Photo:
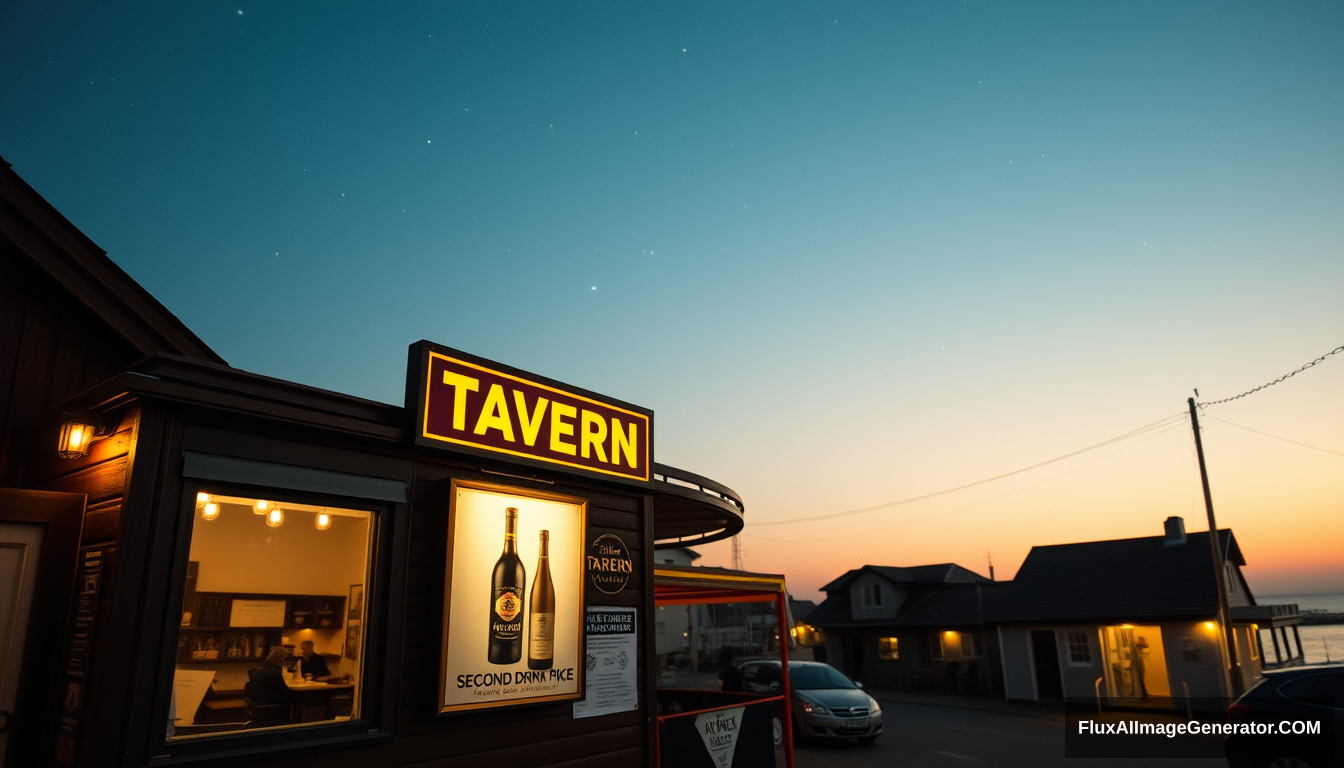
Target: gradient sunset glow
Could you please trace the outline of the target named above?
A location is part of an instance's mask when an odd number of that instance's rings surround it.
[[[1185,398],[1213,401],[1255,388],[1344,344],[1344,3],[1126,2],[713,3],[67,4],[8,2],[0,10],[0,156],[234,367],[400,405],[408,344],[423,338],[654,410],[655,460],[720,480],[746,499],[745,569],[785,574],[800,598],[853,567],[951,562],[1009,579],[1033,545],[1156,535],[1171,514],[1206,528]],[[1256,594],[1344,592],[1344,353],[1277,385],[1206,411],[1204,438],[1217,522],[1235,531]],[[931,499],[817,522],[777,523],[879,505],[995,477],[1168,418],[1171,424],[1048,466]],[[701,564],[728,565],[728,544],[706,546]]]

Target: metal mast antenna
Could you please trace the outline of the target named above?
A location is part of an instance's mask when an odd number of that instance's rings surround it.
[[[732,566],[734,570],[741,570],[741,553],[739,535],[734,535],[731,540],[731,544]]]

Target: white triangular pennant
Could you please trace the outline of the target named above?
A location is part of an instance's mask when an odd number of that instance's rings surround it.
[[[735,751],[736,741],[741,725],[745,707],[739,707],[706,712],[696,716],[695,724],[709,754],[717,768],[731,768]]]

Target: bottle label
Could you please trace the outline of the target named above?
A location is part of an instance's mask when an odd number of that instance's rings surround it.
[[[539,613],[532,613],[529,649],[529,657],[534,659],[547,658],[552,658],[553,654],[554,624],[554,613]]]
[[[494,609],[499,618],[505,622],[512,622],[517,617],[521,610],[521,601],[516,592],[508,588],[503,588],[495,601]]]

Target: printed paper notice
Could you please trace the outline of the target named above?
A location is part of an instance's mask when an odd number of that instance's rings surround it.
[[[637,673],[637,610],[633,608],[603,607],[588,607],[586,617],[586,698],[573,704],[573,717],[576,719],[636,710],[638,706]]]

